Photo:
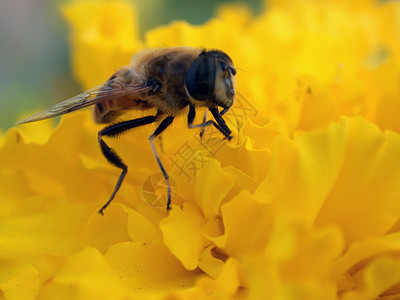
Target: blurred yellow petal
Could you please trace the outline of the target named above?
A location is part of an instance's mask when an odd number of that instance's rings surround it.
[[[98,85],[108,79],[116,68],[129,64],[130,59],[134,52],[141,48],[141,44],[138,39],[138,32],[136,24],[136,11],[129,1],[89,1],[75,1],[63,6],[62,12],[72,28],[71,40],[72,48],[72,62],[75,75],[86,90]]]
[[[373,99],[374,106],[371,110],[371,119],[383,128],[390,129],[400,133],[400,122],[397,114],[396,113],[400,108],[400,79],[399,75],[400,73],[400,62],[388,63],[378,68],[374,75],[375,77],[373,82],[375,89],[373,93],[369,96]]]
[[[400,295],[400,263],[399,259],[387,257],[382,257],[375,260],[364,269],[361,272],[361,274],[356,274],[358,288],[350,292],[344,293],[343,298],[344,300],[363,299],[375,299],[379,298],[390,299],[397,299]]]
[[[79,248],[79,233],[87,217],[84,205],[73,205],[69,206],[61,203],[54,203],[56,199],[41,199],[37,197],[25,202],[23,207],[16,211],[12,215],[1,218],[0,237],[3,243],[0,252],[0,256],[4,262],[15,263],[30,261],[43,253],[70,255]],[[42,211],[37,211],[40,206]]]
[[[259,254],[260,255],[253,255],[247,258],[244,262],[244,272],[247,283],[246,285],[247,299],[280,299],[277,295],[282,283],[279,277],[279,271],[274,264],[266,260],[264,256]]]
[[[298,86],[297,97],[301,99],[302,105],[302,112],[299,121],[298,128],[302,130],[307,130],[328,125],[332,121],[337,121],[339,116],[339,109],[338,104],[331,91],[327,90],[326,88],[315,82],[315,78],[309,78],[306,76],[302,76],[297,79]]]
[[[341,279],[345,281],[346,279],[347,272],[360,268],[363,263],[376,257],[382,255],[393,253],[400,251],[400,235],[398,232],[375,239],[369,239],[357,242],[352,245],[345,254],[338,258],[334,264],[331,273],[332,277],[337,280]],[[346,289],[346,286],[340,286],[340,289]]]
[[[0,197],[2,200],[2,208],[0,214],[1,216],[5,216],[10,214],[15,208],[27,198],[33,195],[31,190],[27,186],[26,178],[19,172],[6,169],[0,169],[0,176],[3,180],[0,180]]]
[[[36,123],[32,123],[32,126],[24,126],[19,128],[19,135],[20,133],[22,138],[26,143],[30,143],[45,144],[48,140],[51,135],[52,135],[54,128],[54,120],[50,119],[45,121]]]
[[[304,228],[294,227],[286,227],[284,230],[281,226],[280,229],[275,231],[271,235],[271,240],[264,255],[253,255],[244,258],[245,263],[244,272],[248,281],[249,295],[249,299],[258,299],[262,298],[277,299],[336,299],[336,283],[330,280],[330,275],[328,271],[333,263],[335,257],[341,253],[343,244],[341,234],[337,228],[332,227],[313,232]]]
[[[305,236],[300,238],[297,245],[295,245],[296,252],[289,258],[284,261],[281,268],[281,274],[285,279],[294,280],[292,279],[305,280],[311,278],[316,279],[318,277],[321,283],[328,284],[329,280],[329,271],[332,267],[334,260],[343,250],[344,243],[340,229],[337,227],[326,227],[316,232],[308,232]]]
[[[20,134],[19,129],[12,129],[7,133],[9,136],[6,143],[0,150],[0,164],[5,168],[9,168],[23,172],[27,182],[27,188],[40,195],[56,196],[57,197],[64,196],[68,198],[79,200],[84,200],[102,193],[97,187],[102,178],[94,173],[87,173],[80,161],[79,156],[86,143],[93,140],[93,136],[84,130],[83,131],[85,118],[82,117],[87,114],[78,113],[66,116],[49,138],[46,144],[31,143]]]

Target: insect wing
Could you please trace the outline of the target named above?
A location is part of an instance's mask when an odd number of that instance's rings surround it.
[[[91,89],[57,104],[50,108],[30,116],[18,122],[17,124],[22,124],[42,120],[47,119],[69,113],[101,102],[129,95],[139,95],[151,91],[151,87],[143,83],[128,84],[122,83],[117,79],[112,79],[97,87]]]

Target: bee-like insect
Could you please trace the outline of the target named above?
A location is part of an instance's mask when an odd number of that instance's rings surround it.
[[[222,117],[232,106],[235,98],[235,80],[236,70],[230,57],[225,53],[219,50],[207,50],[189,47],[173,47],[159,49],[145,50],[134,55],[130,65],[120,68],[103,84],[60,103],[48,109],[26,118],[16,124],[28,123],[50,118],[64,114],[93,105],[94,118],[97,123],[112,123],[98,132],[98,140],[102,152],[108,162],[122,170],[121,174],[110,198],[99,210],[101,214],[114,198],[122,183],[127,172],[128,167],[114,150],[104,142],[103,137],[117,137],[128,130],[155,122],[160,122],[154,133],[149,138],[152,151],[167,183],[167,211],[171,207],[171,190],[168,175],[160,159],[154,144],[154,139],[164,131],[185,108],[189,107],[188,116],[188,128],[203,128],[212,125],[221,132],[226,139],[231,140],[231,132]],[[146,110],[156,108],[157,112],[153,115],[126,121],[117,122],[119,116],[127,110]],[[215,120],[207,120],[206,116],[201,124],[193,124],[196,113],[195,107],[206,107],[212,114]],[[222,106],[222,110],[217,109]]]

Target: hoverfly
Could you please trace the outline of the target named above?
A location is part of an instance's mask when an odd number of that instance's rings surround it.
[[[222,116],[230,109],[234,102],[236,82],[235,80],[236,70],[230,57],[225,53],[219,50],[208,50],[189,47],[172,47],[159,49],[145,50],[134,55],[130,65],[120,68],[103,84],[62,102],[48,109],[28,117],[16,124],[22,124],[51,118],[93,105],[95,123],[111,124],[98,132],[98,140],[102,153],[109,163],[122,170],[114,190],[109,199],[98,211],[101,215],[114,198],[120,187],[128,171],[128,167],[117,153],[104,142],[103,137],[117,137],[128,130],[156,122],[160,124],[149,138],[152,151],[167,183],[167,211],[171,207],[171,189],[168,175],[160,159],[154,144],[154,139],[162,133],[185,108],[189,107],[187,118],[189,128],[204,128],[212,125],[221,132],[224,137],[229,140],[233,137]],[[154,108],[158,111],[154,115],[118,122],[118,117],[128,110],[146,110]],[[216,121],[205,119],[201,124],[193,124],[196,113],[196,107],[207,107]]]

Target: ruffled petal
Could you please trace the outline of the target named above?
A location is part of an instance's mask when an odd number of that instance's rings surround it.
[[[164,242],[168,248],[182,263],[187,270],[194,270],[198,265],[201,255],[203,249],[206,245],[206,240],[201,234],[201,229],[204,224],[204,219],[199,209],[192,204],[186,203],[182,209],[178,207],[174,206],[169,216],[160,222],[160,227],[163,234]]]
[[[155,295],[165,293],[169,291],[178,291],[183,288],[188,288],[194,285],[194,281],[200,272],[196,271],[189,271],[183,267],[180,261],[174,257],[165,245],[159,240],[151,244],[147,244],[135,242],[128,242],[116,244],[111,248],[107,252],[105,257],[111,266],[113,267],[119,278],[123,278],[124,283],[132,292],[137,295],[149,293]]]
[[[58,299],[88,299],[92,298],[97,299],[131,299],[131,291],[124,281],[101,254],[96,250],[92,248],[86,248],[69,259],[54,277],[44,285],[39,295],[38,299],[52,299],[56,294]]]
[[[353,291],[342,294],[344,300],[359,299],[373,299],[382,297],[388,299],[397,299],[400,295],[400,263],[399,259],[384,256],[376,259],[359,272],[355,274],[357,288]]]

